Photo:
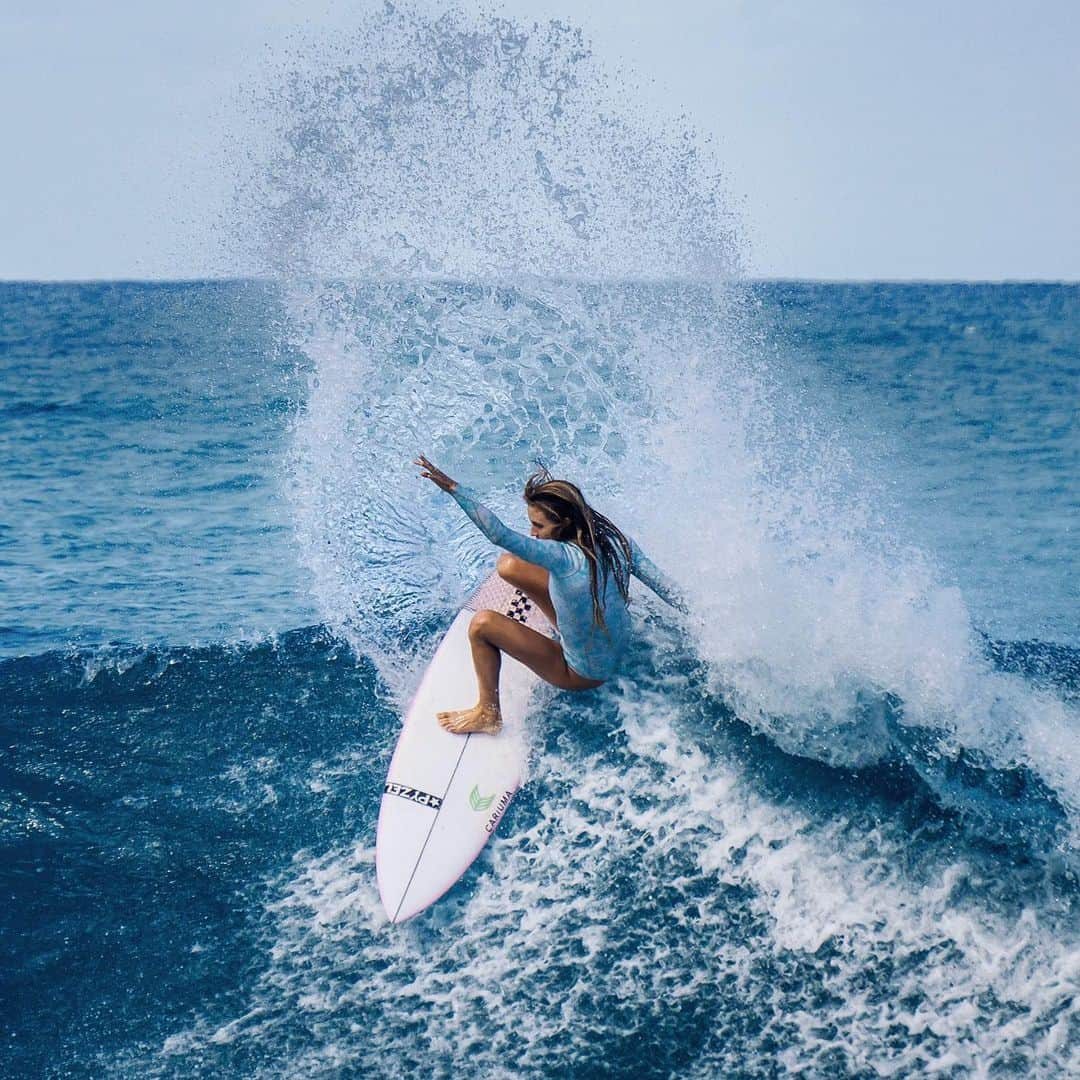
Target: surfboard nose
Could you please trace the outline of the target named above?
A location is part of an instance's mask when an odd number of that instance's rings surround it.
[[[381,805],[376,843],[376,873],[380,900],[391,924],[405,922],[435,902],[457,882],[485,846],[509,806],[521,780],[516,754],[508,754],[490,737],[483,738],[472,757],[463,753],[455,776],[451,780],[444,798],[428,798],[426,793],[400,783],[388,781]],[[498,776],[499,786],[489,790],[476,780],[473,770]]]

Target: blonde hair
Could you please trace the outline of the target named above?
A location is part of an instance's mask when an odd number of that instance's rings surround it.
[[[589,506],[578,487],[569,481],[554,478],[543,465],[525,481],[524,500],[540,508],[548,517],[562,526],[556,539],[576,544],[585,555],[589,565],[594,621],[600,627],[606,626],[601,598],[601,579],[604,583],[612,573],[624,602],[629,599],[629,580],[632,557],[629,539],[609,519]]]

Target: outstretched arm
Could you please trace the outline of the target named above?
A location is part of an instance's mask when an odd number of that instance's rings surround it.
[[[630,539],[632,560],[630,569],[632,574],[667,603],[684,614],[689,614],[689,609],[685,599],[674,582],[663,573],[642,551],[635,541]]]
[[[508,527],[487,507],[479,500],[475,492],[451,479],[421,455],[414,463],[421,467],[423,477],[430,479],[444,491],[451,495],[480,530],[492,543],[527,561],[543,567],[556,576],[564,576],[574,570],[576,565],[571,545],[557,541],[533,539]]]

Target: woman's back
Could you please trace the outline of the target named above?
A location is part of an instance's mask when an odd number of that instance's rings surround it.
[[[576,545],[568,542],[551,541],[571,550],[570,556],[577,565],[571,572],[561,576],[551,573],[549,584],[550,595],[558,618],[558,627],[569,667],[590,679],[605,680],[613,673],[629,639],[630,621],[626,603],[613,572],[599,572],[600,603],[604,616],[604,626],[598,625],[594,616],[591,575],[587,558]]]

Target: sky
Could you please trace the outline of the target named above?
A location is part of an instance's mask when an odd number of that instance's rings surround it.
[[[753,276],[822,279],[1080,280],[1080,8],[1076,0],[905,0],[589,0],[508,0],[481,7],[528,18],[562,17],[582,25],[604,63],[632,71],[653,109],[687,121],[712,140],[747,231]],[[188,0],[182,5],[69,0],[0,0],[0,83],[4,164],[0,172],[0,280],[199,278],[224,269],[214,222],[227,203],[231,178],[224,162],[238,94],[272,58],[286,55],[294,31],[346,32],[370,0]]]

